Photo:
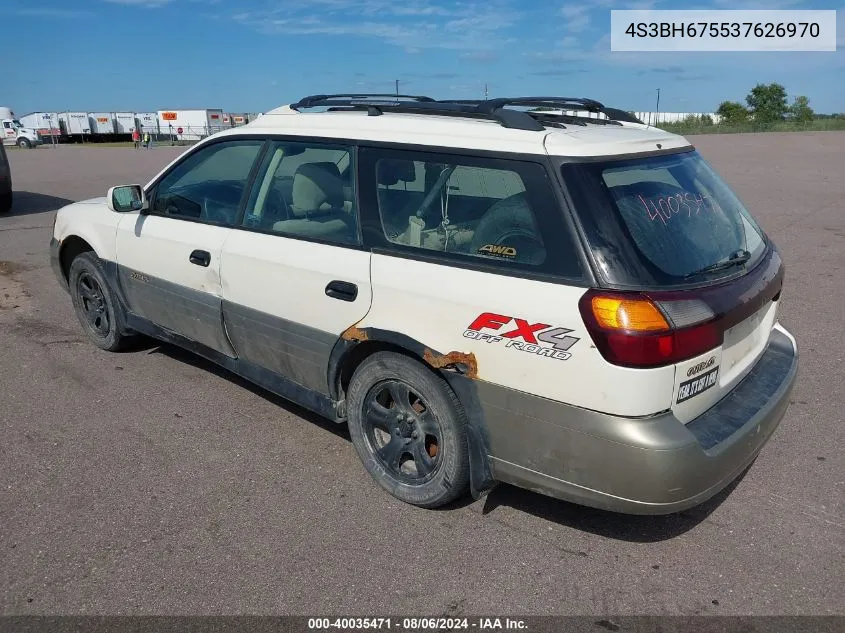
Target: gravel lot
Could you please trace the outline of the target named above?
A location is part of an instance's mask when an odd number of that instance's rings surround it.
[[[70,201],[103,195],[108,185],[145,181],[183,150],[164,146],[150,150],[65,147],[9,152],[16,195],[15,211],[0,219],[0,343],[0,614],[354,614],[358,615],[587,614],[845,614],[845,397],[843,389],[845,266],[845,133],[700,136],[693,140],[749,206],[783,251],[788,271],[781,319],[797,335],[803,360],[792,404],[780,427],[749,472],[734,488],[705,505],[672,517],[628,517],[594,511],[503,486],[485,499],[441,511],[419,510],[393,500],[376,487],[357,460],[345,430],[304,412],[174,348],[154,346],[128,354],[108,354],[87,343],[66,296],[48,268],[48,245],[54,210]]]

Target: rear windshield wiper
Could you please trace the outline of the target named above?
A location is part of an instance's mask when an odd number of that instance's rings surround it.
[[[751,252],[741,249],[731,255],[728,259],[714,263],[696,271],[690,273],[684,276],[685,279],[695,276],[708,273],[715,272],[742,265],[748,261],[751,257]]]

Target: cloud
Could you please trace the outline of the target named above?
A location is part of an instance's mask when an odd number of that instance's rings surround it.
[[[426,79],[453,79],[461,76],[457,73],[451,72],[438,72],[436,73],[407,73],[403,76],[410,77]]]
[[[499,59],[499,55],[497,52],[490,50],[481,50],[479,51],[470,51],[462,54],[458,57],[463,60],[478,62],[491,62]]]
[[[713,8],[721,10],[729,9],[744,10],[777,10],[793,8],[805,4],[805,0],[712,0]]]
[[[428,0],[405,4],[391,0],[288,0],[268,9],[252,11],[240,11],[230,16],[235,22],[265,34],[343,36],[376,39],[414,53],[433,48],[457,50],[472,53],[495,50],[506,38],[506,32],[520,20],[521,12],[517,10],[518,0],[471,0],[458,3]]]
[[[575,75],[573,74],[579,74],[587,72],[585,69],[573,69],[562,68],[558,69],[553,69],[541,71],[536,71],[529,73],[530,75],[537,76],[553,77]]]
[[[575,3],[564,5],[559,12],[563,19],[562,24],[563,29],[570,33],[581,33],[592,28],[594,24],[594,17],[599,16],[608,18],[612,9],[640,9],[645,10],[653,8],[660,0],[635,0],[631,1],[617,0],[584,0]]]
[[[174,0],[104,0],[105,2],[127,6],[151,9],[154,8],[160,8],[169,4]]]
[[[592,7],[587,5],[576,5],[563,7],[560,12],[564,19],[563,28],[568,31],[577,33],[588,29],[591,24],[591,14]]]
[[[92,16],[92,12],[69,9],[49,7],[30,7],[13,10],[12,14],[17,16],[24,17],[64,19],[72,19]]]

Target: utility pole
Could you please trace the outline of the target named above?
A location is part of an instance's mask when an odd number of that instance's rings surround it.
[[[485,81],[484,88],[484,99],[485,101],[488,100],[488,85]]]
[[[397,78],[395,81],[395,93],[398,97],[399,93],[399,81]]]
[[[659,126],[659,106],[660,92],[660,88],[658,88],[657,91],[656,115],[656,119],[655,124]]]

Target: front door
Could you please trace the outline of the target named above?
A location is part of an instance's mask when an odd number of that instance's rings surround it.
[[[370,306],[370,254],[361,249],[354,182],[353,148],[338,144],[279,141],[269,145],[245,208],[242,230],[233,230],[223,246],[222,271],[223,310],[225,326],[239,359],[283,377],[308,389],[328,395],[328,364],[331,351],[344,331],[364,317]]]
[[[253,165],[264,143],[256,140],[228,140],[207,145],[188,155],[161,178],[149,193],[151,207],[148,215],[126,214],[120,221],[116,240],[119,278],[131,312],[163,328],[229,356],[235,356],[222,325],[220,264],[223,244],[236,221]]]

